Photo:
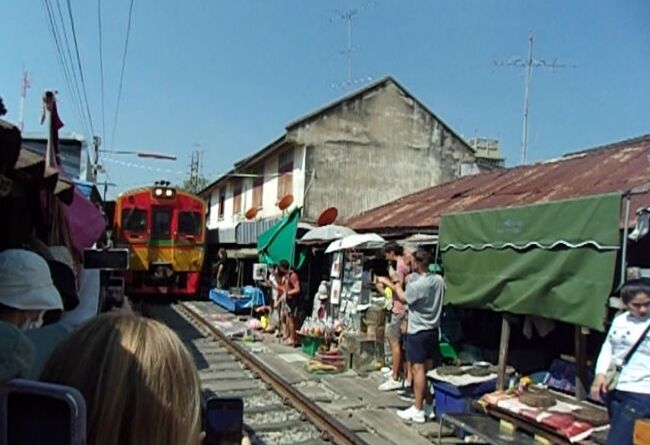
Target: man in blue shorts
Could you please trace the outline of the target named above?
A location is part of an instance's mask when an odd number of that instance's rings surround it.
[[[424,423],[426,419],[433,417],[433,405],[432,394],[427,390],[426,379],[427,372],[442,362],[439,346],[439,330],[445,285],[441,276],[430,273],[428,269],[430,253],[423,249],[418,249],[410,258],[413,275],[406,285],[405,290],[386,279],[381,282],[385,285],[391,287],[394,293],[394,297],[408,305],[408,326],[405,347],[407,361],[411,363],[415,401],[414,405],[407,409],[398,411],[398,416],[404,420],[416,423]]]

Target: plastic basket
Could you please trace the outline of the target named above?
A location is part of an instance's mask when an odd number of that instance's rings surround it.
[[[302,339],[302,350],[307,356],[314,357],[319,348],[323,343],[323,339],[318,337],[304,336]]]

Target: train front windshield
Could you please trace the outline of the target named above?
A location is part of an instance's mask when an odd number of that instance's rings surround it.
[[[171,239],[171,229],[172,209],[168,208],[153,208],[152,219],[152,239]]]

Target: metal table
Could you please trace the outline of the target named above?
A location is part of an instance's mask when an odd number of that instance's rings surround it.
[[[485,441],[486,444],[499,445],[510,445],[514,444],[521,445],[540,445],[531,436],[519,431],[503,428],[498,420],[484,414],[476,413],[471,413],[467,414],[443,414],[440,419],[440,428],[438,434],[438,445],[442,444],[441,432],[443,423],[449,425],[459,428],[466,432],[474,435]]]

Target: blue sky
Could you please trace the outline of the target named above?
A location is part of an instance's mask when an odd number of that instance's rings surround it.
[[[353,28],[354,78],[393,76],[460,134],[498,137],[509,166],[518,163],[521,136],[524,74],[523,69],[495,67],[493,61],[526,56],[528,31],[535,32],[535,56],[576,66],[556,71],[541,69],[533,73],[530,101],[529,161],[548,159],[566,152],[650,133],[650,1],[561,0],[543,1],[507,0],[393,1],[279,0],[135,0],[120,111],[114,141],[111,137],[129,0],[102,0],[105,95],[105,148],[154,151],[177,154],[178,162],[145,160],[127,156],[111,158],[151,168],[171,169],[174,173],[156,172],[106,161],[110,179],[126,189],[164,178],[177,182],[182,180],[196,144],[204,151],[203,173],[211,179],[232,167],[232,163],[259,149],[282,134],[287,123],[347,93],[338,83],[346,78],[346,61],[340,50],[346,46],[346,27],[337,14],[352,7],[358,9]],[[68,131],[84,132],[67,92],[49,31],[43,1],[4,0],[0,22],[3,32],[0,92],[10,113],[4,117],[17,122],[22,65],[32,74],[32,86],[27,95],[25,122],[27,131],[39,131],[40,96],[46,88],[59,89],[59,109]],[[97,14],[97,0],[71,0],[95,133],[102,134]],[[58,2],[66,15],[66,0],[47,0],[55,9]]]

